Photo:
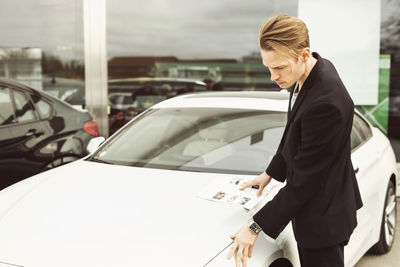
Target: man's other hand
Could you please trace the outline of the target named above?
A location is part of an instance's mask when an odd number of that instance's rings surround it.
[[[251,258],[254,245],[257,239],[258,235],[251,231],[248,226],[244,225],[236,234],[230,236],[234,241],[234,242],[228,255],[228,259],[230,260],[235,253],[236,251],[236,257],[235,259],[236,263],[236,267],[240,267],[241,266],[246,267],[247,265],[248,258]]]
[[[255,186],[259,186],[258,192],[257,193],[257,197],[260,197],[264,188],[268,185],[271,180],[271,176],[270,176],[265,172],[264,172],[252,180],[249,181],[244,183],[240,190],[243,190],[249,187]]]

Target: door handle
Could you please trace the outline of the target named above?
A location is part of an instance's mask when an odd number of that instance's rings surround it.
[[[27,137],[33,136],[37,137],[44,134],[44,132],[37,132],[36,129],[31,129],[24,135]]]
[[[359,171],[359,167],[355,168],[357,169],[354,169],[355,174],[357,174]]]

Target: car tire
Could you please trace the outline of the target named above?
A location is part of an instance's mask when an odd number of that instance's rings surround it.
[[[389,252],[394,242],[395,233],[396,227],[396,202],[395,187],[394,182],[390,181],[387,189],[384,208],[383,210],[379,241],[370,249],[370,252],[376,254],[383,254]]]

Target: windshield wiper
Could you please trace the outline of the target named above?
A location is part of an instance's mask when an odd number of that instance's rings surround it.
[[[90,161],[102,163],[114,165],[114,163],[107,161],[96,158],[89,158],[88,161]]]

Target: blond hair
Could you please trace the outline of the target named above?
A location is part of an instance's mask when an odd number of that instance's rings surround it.
[[[291,59],[297,60],[300,53],[304,48],[309,48],[310,44],[308,30],[304,22],[299,19],[286,14],[282,14],[267,20],[260,29],[259,38],[260,48],[265,51],[272,50],[276,51]]]

